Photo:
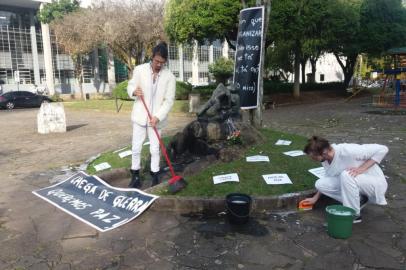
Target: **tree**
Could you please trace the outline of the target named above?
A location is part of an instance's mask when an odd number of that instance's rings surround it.
[[[280,42],[270,46],[266,49],[266,53],[265,66],[267,70],[277,71],[279,76],[285,81],[288,81],[289,77],[289,74],[293,74],[293,66],[294,56],[291,49],[292,48],[292,44]]]
[[[300,64],[309,58],[317,59],[322,50],[322,46],[327,43],[323,41],[325,32],[322,28],[323,22],[326,18],[327,8],[329,4],[330,0],[325,1],[319,0],[277,0],[272,2],[272,10],[270,18],[269,37],[273,40],[275,48],[282,48],[288,60],[292,54],[294,56],[293,61],[294,81],[293,96],[297,98],[300,96]]]
[[[52,0],[52,3],[46,4],[43,8],[38,11],[37,16],[38,20],[43,23],[45,24],[49,24],[51,22],[56,19],[61,19],[64,15],[75,11],[79,9],[79,2],[76,0]]]
[[[402,5],[401,0],[369,0],[362,3],[360,10],[360,23],[362,26],[360,30],[360,44],[364,53],[367,53],[373,56],[379,56],[384,52],[393,47],[401,47],[406,45],[406,10]]]
[[[83,78],[82,59],[84,55],[89,53],[94,48],[98,46],[100,42],[94,34],[94,30],[92,25],[87,23],[88,19],[86,12],[83,10],[78,10],[78,11],[67,14],[62,17],[51,22],[51,27],[57,37],[58,43],[71,57],[75,67],[75,77],[77,78],[82,99],[86,99],[83,90]]]
[[[329,45],[330,50],[335,56],[344,73],[344,78],[343,89],[346,89],[354,72],[355,65],[359,54],[364,53],[370,54],[375,56],[384,53],[388,48],[400,45],[404,42],[406,35],[405,25],[406,19],[405,10],[402,6],[400,0],[363,0],[350,0],[344,1],[336,0],[330,7],[330,19],[326,22],[326,26],[329,30]]]
[[[164,1],[144,1],[140,0],[130,1],[119,1],[103,0],[86,11],[88,18],[88,23],[93,24],[94,33],[101,42],[113,50],[115,56],[126,65],[131,75],[135,63],[136,65],[144,62],[147,52],[150,51],[157,41],[166,39],[164,32],[163,25]]]
[[[209,72],[215,77],[216,83],[221,83],[226,84],[227,80],[231,77],[233,76],[234,66],[234,62],[233,60],[222,57],[218,59],[213,63],[209,65]]]
[[[169,0],[166,7],[164,26],[166,32],[171,40],[183,43],[190,43],[194,40],[201,42],[208,40],[222,39],[225,38],[231,47],[235,48],[231,41],[236,39],[238,28],[238,14],[242,8],[242,4],[234,0],[209,0],[205,1],[195,0]]]

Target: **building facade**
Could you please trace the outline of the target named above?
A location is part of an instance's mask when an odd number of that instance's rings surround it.
[[[35,16],[39,9],[52,0],[0,0],[0,83],[4,92],[14,90],[23,90],[36,91],[36,88],[45,89],[51,95],[55,93],[69,95],[73,97],[80,96],[80,90],[74,75],[74,67],[71,57],[58,46],[57,37],[51,33],[48,25],[40,23]],[[194,85],[205,85],[211,82],[209,74],[209,64],[214,62],[220,57],[224,57],[234,59],[235,52],[224,42],[216,41],[210,44],[200,45],[196,43],[189,45],[183,45],[169,44],[168,66],[178,80],[188,82]],[[127,69],[121,62],[117,60],[109,50],[98,48],[84,58],[83,67],[84,80],[83,91],[87,94],[99,94],[110,93],[116,84],[128,78]],[[318,60],[316,82],[342,81],[342,74],[336,61],[330,56],[323,56]],[[311,67],[306,67],[308,73]]]
[[[35,16],[40,7],[46,4],[52,0],[0,0],[0,81],[3,91],[20,90],[35,91],[36,87],[46,89],[51,95],[57,93],[75,96],[80,95],[78,86],[74,74],[74,66],[70,56],[63,51],[57,44],[57,37],[50,32],[48,25],[39,23]],[[228,48],[227,43],[215,42],[213,44],[200,46],[196,43],[192,45],[178,46],[172,43],[169,47],[169,57],[168,65],[178,79],[196,85],[209,84],[209,76],[208,65],[220,57],[234,57],[234,51]],[[83,63],[84,82],[83,86],[84,92],[89,94],[98,93],[109,93],[116,84],[128,78],[127,70],[107,49],[96,49],[86,56]]]
[[[0,81],[3,91],[21,90],[36,91],[36,88],[47,90],[50,95],[57,93],[75,96],[79,94],[79,89],[74,74],[74,67],[71,57],[62,50],[57,44],[57,37],[50,32],[48,25],[39,23],[35,16],[40,7],[50,2],[52,0],[0,0]],[[114,57],[105,49],[96,49],[84,58],[83,66],[84,82],[83,87],[85,93],[108,93],[117,81],[125,80],[128,75],[122,64],[118,61],[114,61]]]

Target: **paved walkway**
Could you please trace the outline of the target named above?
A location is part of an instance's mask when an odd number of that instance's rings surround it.
[[[35,128],[36,111],[32,110],[0,111],[0,122],[9,124],[0,131],[0,177],[2,184],[0,195],[0,269],[162,269],[405,269],[406,243],[405,229],[406,221],[406,165],[405,161],[406,115],[386,115],[367,113],[376,109],[360,106],[370,99],[356,99],[347,104],[337,99],[322,103],[281,107],[266,112],[264,116],[266,125],[272,128],[305,135],[319,134],[325,136],[333,142],[375,142],[385,144],[391,149],[383,164],[389,183],[388,199],[389,205],[385,207],[367,206],[363,211],[363,223],[354,226],[352,238],[345,240],[338,240],[328,237],[322,224],[325,220],[322,204],[311,212],[297,213],[269,212],[251,219],[249,224],[240,228],[230,227],[223,216],[208,218],[197,216],[182,216],[172,213],[148,211],[134,221],[110,232],[100,233],[32,195],[31,190],[49,185],[50,176],[61,166],[79,163],[97,153],[129,144],[131,131],[128,115],[112,115],[96,113],[81,114],[68,111],[67,116],[70,131],[63,135],[37,135]],[[189,119],[179,117],[173,121],[172,132],[184,125]]]

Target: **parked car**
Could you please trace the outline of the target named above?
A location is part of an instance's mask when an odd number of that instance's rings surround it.
[[[19,107],[40,107],[43,102],[52,102],[52,99],[48,97],[43,95],[39,95],[28,91],[10,91],[12,92],[7,92],[0,95],[0,108],[3,108],[11,110],[11,109]]]

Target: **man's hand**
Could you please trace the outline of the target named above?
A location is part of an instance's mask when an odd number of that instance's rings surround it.
[[[364,173],[366,171],[361,167],[359,167],[357,168],[354,167],[352,168],[347,169],[348,172],[350,176],[355,177],[359,175],[360,174]]]
[[[312,198],[307,198],[302,201],[302,203],[310,205],[313,205],[317,202],[318,198],[314,197],[310,197]]]
[[[143,91],[142,90],[139,86],[134,90],[133,95],[134,96],[138,96],[136,97],[143,96]]]
[[[348,169],[347,170],[350,176],[355,177],[365,172],[372,166],[377,163],[376,162],[376,161],[372,159],[368,159],[368,160],[364,162],[361,166],[357,168],[353,167]]]
[[[157,127],[156,126],[160,120],[156,117],[154,116],[153,116],[149,123],[151,123],[149,124],[153,127]]]

